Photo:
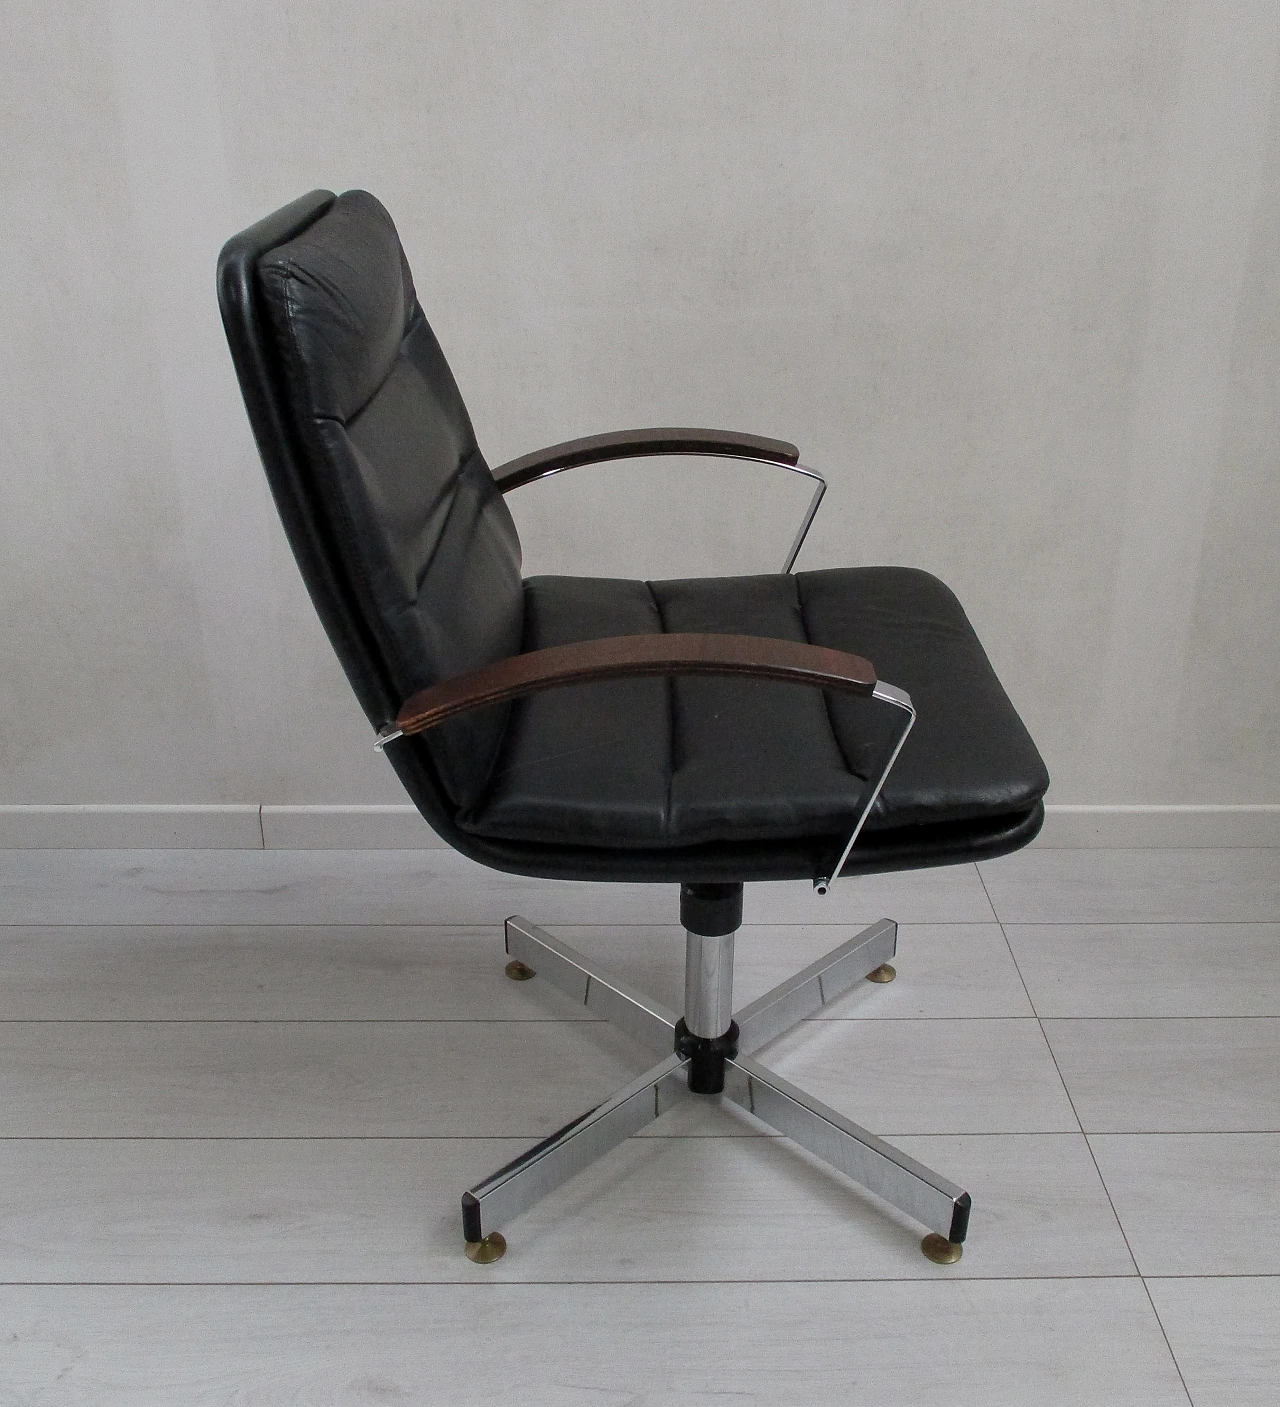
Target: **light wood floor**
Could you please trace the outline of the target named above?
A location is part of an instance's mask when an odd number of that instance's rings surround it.
[[[1127,1404],[1272,1407],[1280,1391],[1280,851],[1030,851],[992,864],[848,882],[820,900],[799,884],[750,887],[736,962],[739,1005],[881,915],[901,920],[897,982],[860,988],[762,1053],[766,1063],[970,1189],[975,1210],[963,1261],[940,1269],[918,1253],[920,1231],[754,1123],[708,1106],[679,1108],[508,1227],[507,1257],[482,1269],[462,1256],[458,1196],[463,1188],[638,1073],[651,1058],[548,988],[504,978],[500,919],[522,911],[678,1008],[683,948],[672,889],[539,883],[494,875],[445,852],[3,851],[0,865],[0,1406],[496,1403],[591,1407],[762,1404]]]

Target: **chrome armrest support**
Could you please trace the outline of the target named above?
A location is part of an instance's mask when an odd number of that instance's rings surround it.
[[[781,568],[782,574],[791,573],[827,489],[825,477],[818,471],[800,463],[786,463],[773,458],[746,453],[718,454],[714,457],[746,463],[767,464],[810,480],[814,485],[812,496]],[[557,464],[522,482],[527,484],[541,481],[582,465],[583,460],[570,464]],[[699,452],[691,448],[683,448],[669,453],[695,455]],[[646,453],[646,459],[660,456]],[[588,463],[602,461],[584,461]]]
[[[858,816],[848,840],[830,875],[821,875],[814,880],[813,889],[820,895],[827,894],[832,884],[839,877],[872,807],[875,803],[916,719],[916,710],[909,695],[905,691],[878,680],[872,692],[872,698],[902,710],[906,716],[905,723],[890,752],[886,762]]]
[[[814,484],[814,489],[809,503],[787,555],[782,568],[783,574],[789,574],[792,570],[805,541],[809,530],[817,514],[827,488],[826,480],[820,472],[798,463],[787,467],[789,471],[812,480]]]

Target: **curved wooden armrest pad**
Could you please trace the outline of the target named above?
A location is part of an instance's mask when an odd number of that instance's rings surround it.
[[[502,465],[493,471],[494,480],[503,493],[550,474],[578,466],[615,459],[659,455],[715,455],[753,459],[791,466],[798,463],[799,452],[796,446],[782,441],[738,432],[709,429],[668,427],[627,430],[580,438],[538,450]]]
[[[870,695],[877,679],[872,665],[860,656],[809,644],[763,637],[708,634],[657,634],[603,638],[515,655],[417,692],[403,704],[395,724],[405,735],[424,731],[468,710],[559,686],[644,675],[734,675],[802,684]]]

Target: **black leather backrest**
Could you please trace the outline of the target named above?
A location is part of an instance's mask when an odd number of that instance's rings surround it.
[[[316,192],[230,242],[222,254],[219,284],[225,322],[265,466],[308,587],[371,721],[380,726],[417,689],[520,651],[523,623],[520,550],[514,524],[479,450],[459,391],[421,309],[392,219],[372,196],[355,190],[336,198]],[[500,742],[507,711],[498,707],[433,730],[425,744],[453,807],[462,811],[478,799]]]

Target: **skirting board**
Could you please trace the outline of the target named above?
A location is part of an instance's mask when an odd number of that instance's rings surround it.
[[[410,805],[105,805],[0,805],[0,848],[59,848],[387,849],[441,848],[443,844]],[[1280,805],[1048,805],[1045,827],[1035,844],[1049,848],[1199,848],[1280,846]]]

